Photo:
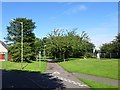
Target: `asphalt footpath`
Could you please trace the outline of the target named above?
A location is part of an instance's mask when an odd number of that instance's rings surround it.
[[[120,81],[120,80],[118,80],[107,78],[96,76],[84,74],[76,73],[70,73],[73,75],[78,78],[81,78],[94,81],[107,84],[115,86],[119,86],[118,85]]]
[[[48,60],[47,67],[47,73],[51,73],[51,74],[53,77],[58,79],[61,80],[65,88],[72,88],[76,89],[76,88],[80,89],[85,88],[85,90],[89,90],[89,87],[84,83],[79,80],[74,76],[70,73],[66,71],[58,65],[58,64],[51,60]]]

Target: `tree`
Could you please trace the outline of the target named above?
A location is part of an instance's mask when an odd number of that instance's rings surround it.
[[[13,22],[12,20],[9,24],[9,26],[7,26],[7,32],[8,32],[7,34],[6,41],[11,42],[13,43],[10,45],[10,49],[9,51],[11,58],[13,58],[14,61],[20,61],[21,59],[20,60],[21,56],[21,38],[22,40],[21,32],[21,28],[22,30],[21,23],[19,22],[23,22],[23,61],[27,61],[34,60],[35,58],[35,34],[33,32],[36,27],[35,24],[36,23],[31,20],[33,19],[21,18],[16,18],[16,20],[15,18]]]
[[[35,54],[38,55],[39,51],[42,51],[43,49],[43,41],[41,39],[37,38],[35,38]]]
[[[113,42],[114,48],[114,52],[118,52],[120,55],[120,33],[117,34],[119,35],[117,35],[115,40]]]
[[[106,43],[101,46],[101,51],[102,53],[106,53],[107,58],[108,57],[110,53],[115,53],[117,54],[112,57],[120,57],[119,55],[120,53],[120,33],[118,33],[118,34],[115,38],[114,40],[109,43]]]
[[[73,57],[77,57],[86,56],[84,55],[88,56],[89,53],[89,57],[92,52],[92,50],[94,46],[94,44],[92,44],[89,40],[87,33],[85,32],[86,31],[82,32],[82,36],[80,36],[76,33],[76,29],[74,29],[70,31],[66,30],[66,32],[62,29],[63,30],[59,29],[53,29],[55,30],[46,36],[48,37],[44,40],[43,38],[43,41],[46,41],[47,53],[50,53],[48,54],[55,58],[60,58],[64,60],[65,62],[65,58]]]

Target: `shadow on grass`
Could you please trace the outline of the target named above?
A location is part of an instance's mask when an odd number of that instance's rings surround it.
[[[63,59],[51,59],[46,61],[49,63],[52,63],[63,62]]]
[[[52,63],[55,63],[64,62],[64,60],[59,58],[55,59],[51,59],[46,62]],[[69,59],[65,59],[65,61],[69,61]]]
[[[48,60],[48,62],[53,63],[65,62],[64,61],[64,59],[58,58],[56,59],[52,59]],[[65,61],[71,61],[76,59],[74,58],[67,58],[66,57]],[[81,58],[75,58],[77,59],[83,59]]]
[[[47,60],[41,59],[42,62],[47,62]]]
[[[27,71],[15,70],[1,70],[2,72],[2,87],[3,89],[8,88],[42,88],[49,89],[49,88],[53,90],[56,89],[65,89],[65,87],[62,82],[62,81],[56,78],[55,78],[51,75],[49,74],[51,73],[43,73],[45,74],[38,72]]]

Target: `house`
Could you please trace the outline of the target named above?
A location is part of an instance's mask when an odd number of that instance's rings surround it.
[[[4,44],[5,43],[0,40],[0,61],[7,61],[8,59],[8,51],[7,46]]]

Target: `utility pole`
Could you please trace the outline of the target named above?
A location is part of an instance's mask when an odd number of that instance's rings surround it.
[[[44,61],[46,58],[46,52],[45,51],[46,45],[44,45]]]
[[[21,71],[23,68],[22,69],[23,66],[23,22],[19,22],[21,26]],[[15,23],[15,20],[13,19],[10,20],[14,23]]]
[[[23,22],[19,22],[21,23],[21,69],[24,69],[22,68],[23,66]]]
[[[39,55],[38,58],[39,56],[38,61],[39,59],[39,64],[38,65],[40,69],[41,65],[41,51],[39,51]]]

